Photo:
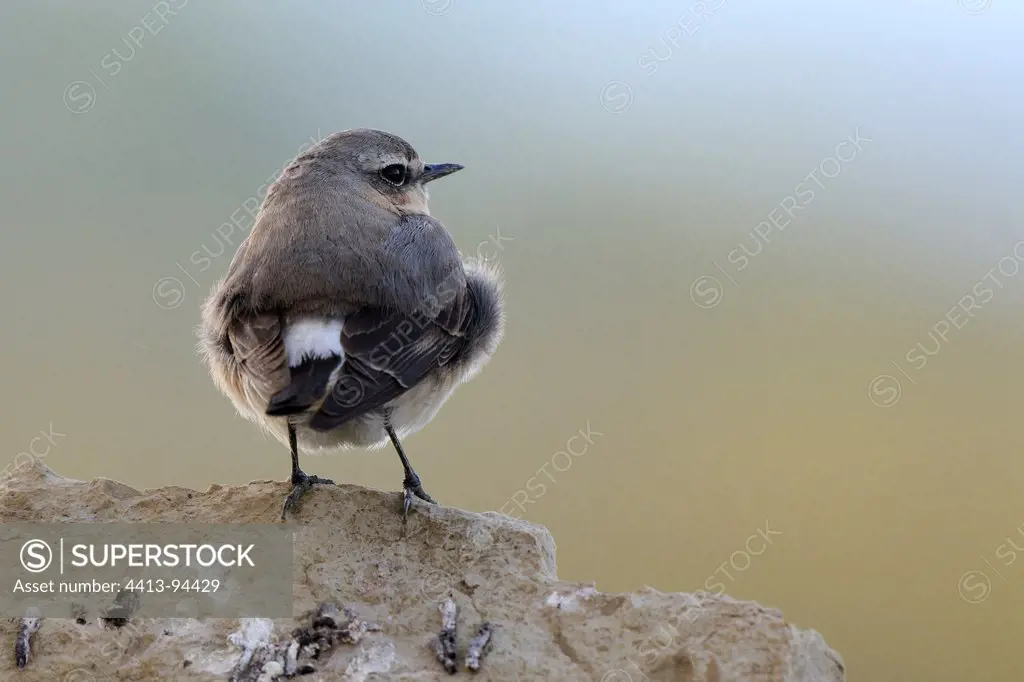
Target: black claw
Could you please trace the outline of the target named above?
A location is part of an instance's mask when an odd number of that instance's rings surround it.
[[[286,499],[282,509],[281,520],[284,521],[288,512],[294,509],[305,494],[315,485],[335,485],[333,480],[326,478],[322,478],[315,475],[308,475],[300,470],[293,472],[292,479],[293,486],[292,490]]]
[[[407,522],[408,518],[408,513],[412,505],[413,501],[413,494],[407,487],[404,491],[403,502],[403,523]]]
[[[423,488],[418,477],[414,475],[413,477],[407,477],[403,483],[404,494],[403,505],[403,521],[407,521],[409,509],[412,507],[414,496],[430,504],[438,504]]]

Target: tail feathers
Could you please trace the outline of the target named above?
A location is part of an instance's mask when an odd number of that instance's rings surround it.
[[[289,385],[271,397],[265,413],[269,416],[278,417],[294,415],[307,411],[319,404],[325,396],[331,375],[341,362],[341,358],[336,355],[326,358],[309,358],[296,367],[291,368],[291,380]]]
[[[291,386],[272,397],[266,410],[266,415],[274,417],[280,417],[289,416],[302,413],[311,407],[314,403],[307,400],[305,396],[298,395],[293,391]]]

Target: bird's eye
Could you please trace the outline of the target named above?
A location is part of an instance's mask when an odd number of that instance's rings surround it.
[[[380,172],[381,177],[388,182],[396,186],[400,186],[406,181],[406,167],[401,164],[392,164],[383,168]]]

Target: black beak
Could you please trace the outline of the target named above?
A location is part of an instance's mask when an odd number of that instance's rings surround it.
[[[442,164],[426,164],[419,180],[420,184],[424,184],[448,175],[463,169],[465,167],[459,164],[446,163]]]

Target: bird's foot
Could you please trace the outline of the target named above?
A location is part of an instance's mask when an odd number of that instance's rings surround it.
[[[414,472],[411,476],[407,476],[403,482],[404,495],[403,502],[403,522],[407,521],[409,509],[412,507],[414,496],[431,504],[438,504],[422,487],[419,477]]]
[[[292,490],[286,499],[281,514],[281,520],[284,521],[288,512],[294,509],[304,495],[308,491],[315,485],[335,485],[333,480],[326,478],[322,478],[315,475],[308,475],[300,470],[296,470],[293,474],[291,479],[293,486]]]

